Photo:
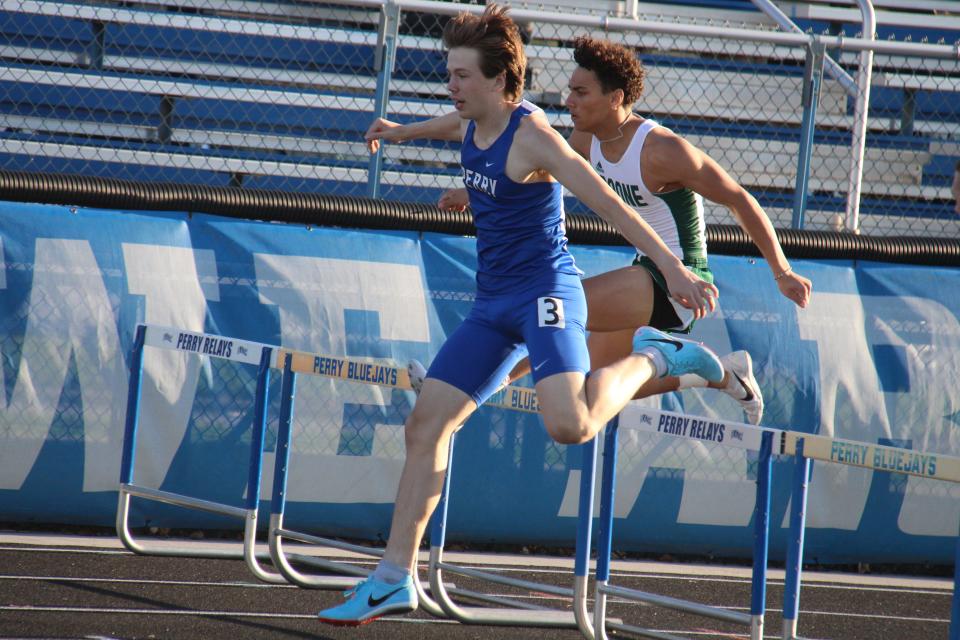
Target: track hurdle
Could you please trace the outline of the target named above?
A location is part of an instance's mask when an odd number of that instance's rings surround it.
[[[629,428],[695,441],[718,444],[756,452],[758,456],[756,500],[753,513],[754,531],[753,568],[750,613],[748,614],[610,584],[610,564],[613,528],[613,503],[617,458],[619,418],[609,425],[605,433],[598,530],[598,554],[595,585],[594,626],[596,638],[607,640],[607,629],[662,640],[683,640],[679,636],[609,620],[606,614],[606,597],[613,596],[742,625],[749,627],[751,640],[762,640],[766,591],[773,442],[779,439],[780,431],[739,423],[715,420],[651,409],[639,410],[638,422]]]
[[[256,542],[264,434],[266,429],[267,397],[274,348],[260,343],[173,328],[139,324],[136,329],[131,355],[131,369],[122,453],[116,525],[117,534],[124,546],[135,553],[145,555],[244,559],[248,567],[257,578],[269,583],[285,583],[283,576],[268,570],[260,564],[256,552]],[[254,398],[252,435],[246,497],[243,508],[137,485],[134,481],[136,441],[139,424],[144,352],[145,347],[185,352],[188,357],[218,358],[246,365],[257,365],[257,384]],[[128,527],[131,497],[154,501],[244,520],[243,550],[198,549],[196,545],[156,545],[135,538]]]
[[[442,558],[449,493],[449,467],[440,502],[432,517],[430,525],[430,594],[426,593],[418,578],[414,581],[422,607],[431,614],[473,624],[577,628],[590,630],[591,621],[586,609],[587,575],[592,517],[593,482],[596,447],[594,441],[583,446],[584,466],[581,478],[580,524],[578,531],[575,587],[571,589],[512,579],[443,562]],[[305,574],[291,567],[283,548],[283,539],[334,548],[380,558],[382,551],[291,530],[284,527],[284,512],[290,439],[298,374],[319,375],[404,390],[412,390],[406,369],[381,363],[285,350],[278,353],[278,362],[283,362],[284,370],[269,540],[272,561],[287,579],[300,586],[318,588],[337,588],[335,576]],[[574,598],[574,612],[553,610],[519,601],[452,587],[444,583],[441,576],[442,571]],[[496,394],[485,404],[509,410],[538,413],[535,391],[528,388],[509,386]],[[322,561],[322,566],[329,571],[356,576],[366,576],[366,571],[340,562]],[[500,605],[496,607],[463,607],[453,602],[451,596]]]
[[[561,587],[507,577],[490,572],[461,566],[443,561],[446,521],[450,499],[449,491],[452,468],[454,437],[451,441],[451,455],[441,496],[431,522],[430,579],[431,589],[443,611],[453,619],[468,624],[507,626],[576,628],[589,640],[593,640],[593,628],[587,605],[589,559],[591,543],[597,438],[578,446],[581,451],[582,457],[573,583],[572,588]],[[512,598],[471,592],[459,593],[471,599],[495,605],[494,607],[467,607],[456,604],[442,581],[444,572],[487,581],[493,583],[550,594],[571,599],[572,612],[535,605]],[[509,386],[497,393],[488,403],[494,406],[535,413],[539,411],[534,390],[526,388]]]
[[[960,483],[960,458],[910,450],[896,447],[872,444],[795,432],[783,432],[783,452],[796,457],[791,497],[790,532],[786,570],[782,640],[798,640],[797,630],[808,491],[813,460],[863,467],[870,469],[950,482]],[[958,537],[955,556],[954,585],[949,632],[949,640],[960,640],[960,537]]]

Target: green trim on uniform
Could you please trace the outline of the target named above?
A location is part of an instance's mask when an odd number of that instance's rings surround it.
[[[660,285],[663,289],[669,293],[664,277],[660,270],[648,256],[643,256],[639,258],[635,258],[632,264],[645,267],[650,273],[655,282]],[[695,261],[695,264],[688,264],[687,260],[682,261],[685,266],[699,277],[705,281],[712,284],[714,281],[714,277],[707,264],[706,258],[701,261]]]
[[[681,188],[668,192],[655,194],[668,206],[677,228],[679,242],[684,264],[698,265],[701,260],[705,266],[707,257],[705,247],[705,239],[700,228],[700,213],[698,209],[695,192],[688,188]]]

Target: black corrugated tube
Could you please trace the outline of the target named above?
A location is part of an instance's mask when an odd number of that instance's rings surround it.
[[[239,218],[296,223],[305,225],[408,230],[473,236],[475,230],[469,213],[444,212],[432,205],[283,191],[147,182],[73,175],[0,171],[0,200],[81,206],[120,210],[157,210],[212,214]],[[920,237],[877,237],[825,231],[778,229],[777,233],[786,254],[791,258],[852,259],[925,265],[960,266],[960,239]],[[572,243],[599,245],[625,245],[625,241],[611,226],[595,215],[572,214],[567,217],[567,232]],[[758,251],[745,232],[736,225],[707,225],[707,240],[710,252],[717,254],[757,256]]]

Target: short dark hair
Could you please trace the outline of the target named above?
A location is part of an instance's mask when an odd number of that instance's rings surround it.
[[[619,89],[624,92],[624,105],[632,105],[640,98],[644,87],[645,70],[632,49],[606,40],[582,36],[574,39],[574,59],[579,66],[596,74],[604,94]]]
[[[467,12],[462,12],[448,22],[443,31],[443,42],[446,49],[461,48],[469,48],[477,50],[480,55],[480,70],[486,78],[494,78],[501,73],[505,74],[505,96],[513,101],[519,100],[523,92],[526,67],[527,61],[520,33],[516,23],[507,14],[508,8],[492,3],[487,6],[482,15],[478,16]]]

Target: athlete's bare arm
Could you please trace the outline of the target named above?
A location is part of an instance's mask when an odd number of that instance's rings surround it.
[[[754,197],[741,186],[713,159],[681,137],[668,131],[656,130],[648,138],[643,152],[641,170],[647,187],[654,192],[686,187],[712,201],[725,206],[732,211],[737,221],[757,246],[768,264],[774,276],[781,276],[776,280],[781,293],[801,307],[805,307],[809,301],[812,286],[810,280],[798,274],[793,273],[777,238],[776,233],[768,217]]]
[[[374,154],[379,148],[381,140],[389,142],[402,142],[414,139],[433,139],[455,141],[461,141],[467,124],[455,111],[431,119],[414,122],[404,125],[381,118],[375,119],[368,129],[364,136],[369,151]]]
[[[589,162],[590,147],[592,140],[592,134],[574,129],[573,129],[567,139],[568,143],[574,151]]]
[[[633,209],[629,208],[552,127],[540,111],[525,117],[518,128],[508,156],[506,174],[516,182],[530,182],[546,180],[553,176],[585,204],[617,229],[627,240],[655,262],[664,274],[670,293],[682,304],[693,310],[698,319],[715,308],[715,298],[719,295],[717,289],[684,267],[647,223]]]

